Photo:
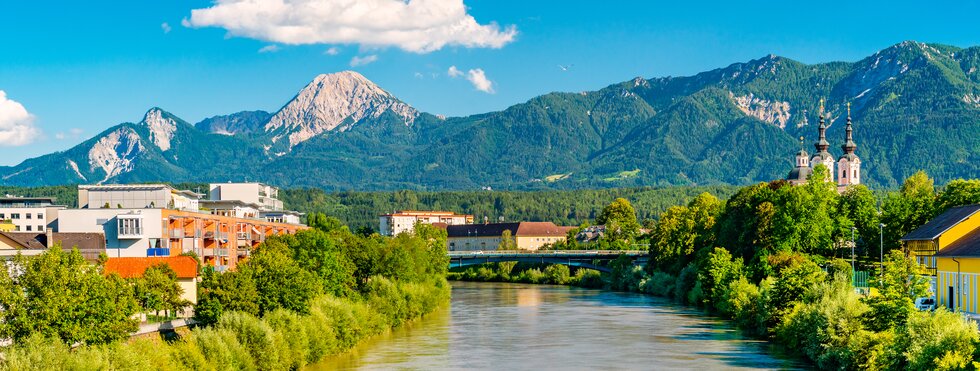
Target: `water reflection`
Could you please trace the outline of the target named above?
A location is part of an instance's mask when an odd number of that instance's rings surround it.
[[[770,369],[793,368],[795,364],[766,354],[767,343],[744,339],[727,323],[704,317],[698,312],[650,296],[551,286],[455,282],[451,306],[385,335],[368,341],[347,354],[329,359],[312,368],[317,369],[352,369],[375,370],[408,369],[433,370],[483,369],[715,369],[721,368]]]

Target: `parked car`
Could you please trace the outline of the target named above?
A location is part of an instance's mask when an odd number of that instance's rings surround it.
[[[923,311],[932,311],[936,309],[936,304],[935,299],[930,297],[928,298],[924,297],[920,297],[915,300],[915,306],[918,310]]]

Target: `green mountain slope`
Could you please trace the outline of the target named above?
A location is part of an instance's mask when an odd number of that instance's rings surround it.
[[[354,71],[319,76],[276,113],[246,112],[212,118],[193,126],[166,112],[150,110],[140,123],[118,125],[67,151],[34,158],[12,167],[0,167],[0,185],[39,185],[96,182],[257,180],[283,186],[310,186],[336,190],[431,189],[470,189],[484,187],[522,189],[729,184],[741,184],[782,178],[791,170],[801,135],[809,151],[816,138],[820,99],[824,99],[832,154],[839,155],[849,102],[865,183],[892,186],[919,169],[925,169],[940,182],[980,174],[980,47],[965,48],[904,41],[856,62],[835,62],[811,65],[772,55],[687,77],[637,78],[590,92],[545,94],[501,111],[463,117],[444,118],[418,112]]]

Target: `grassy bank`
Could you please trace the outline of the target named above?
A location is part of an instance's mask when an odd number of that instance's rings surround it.
[[[2,367],[11,370],[44,370],[59,369],[82,370],[109,369],[207,370],[222,369],[249,370],[279,370],[296,369],[350,349],[359,342],[429,313],[448,302],[451,288],[443,278],[421,283],[398,283],[379,276],[369,281],[367,293],[362,298],[340,298],[323,294],[313,300],[306,314],[278,308],[260,317],[240,312],[225,312],[214,326],[197,328],[179,340],[168,342],[158,339],[138,339],[105,345],[85,346],[72,349],[62,341],[38,336],[30,338],[5,352]]]

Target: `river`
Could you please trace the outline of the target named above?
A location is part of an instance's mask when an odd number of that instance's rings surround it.
[[[583,289],[559,286],[492,283],[453,282],[451,305],[384,335],[368,340],[346,354],[329,358],[311,368],[319,370],[385,370],[406,369],[429,370],[489,369],[498,370],[549,369],[622,369],[626,370],[667,369],[782,369],[799,367],[791,361],[771,355],[767,343],[744,338],[727,322],[708,317],[697,311],[646,295]]]

